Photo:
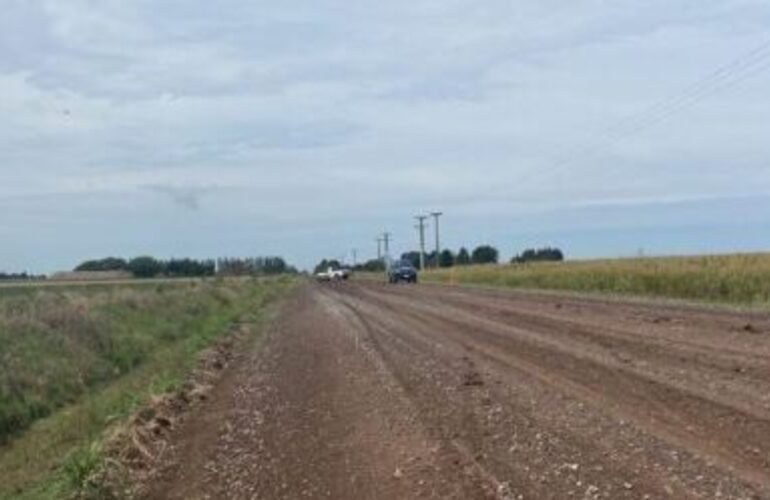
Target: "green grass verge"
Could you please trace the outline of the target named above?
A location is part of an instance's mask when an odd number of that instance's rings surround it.
[[[738,254],[730,255],[626,259],[523,264],[496,266],[468,266],[424,272],[420,278],[426,282],[450,284],[466,284],[525,289],[560,290],[668,298],[743,306],[764,307],[770,305],[770,254]]]
[[[227,331],[233,321],[244,319],[256,323],[261,322],[269,305],[285,294],[293,282],[289,279],[256,280],[246,279],[137,286],[117,285],[88,289],[84,287],[22,294],[0,295],[0,346],[4,362],[0,377],[0,414],[26,416],[25,426],[10,427],[8,423],[21,421],[6,419],[6,443],[0,446],[0,499],[51,499],[71,496],[101,461],[100,444],[105,430],[123,420],[153,395],[173,390],[188,376],[200,352]]]

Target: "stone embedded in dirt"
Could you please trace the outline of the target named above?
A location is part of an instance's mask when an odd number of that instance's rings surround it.
[[[195,384],[188,392],[189,397],[193,400],[202,401],[208,399],[208,394],[212,387],[209,385],[199,384]]]
[[[755,334],[761,333],[761,332],[756,326],[751,323],[747,323],[741,328],[743,332]]]
[[[617,353],[617,356],[618,360],[622,362],[627,364],[632,362],[632,358],[626,353],[624,353],[620,352],[622,353]]]
[[[163,417],[158,417],[154,420],[156,424],[161,427],[168,428],[172,426],[172,422],[169,418]]]
[[[466,372],[463,376],[463,386],[483,386],[484,382],[482,377],[480,373],[476,371],[472,371],[470,372]]]
[[[150,423],[146,425],[146,429],[150,432],[155,436],[160,436],[172,428],[172,421],[168,418],[160,416],[153,419]]]
[[[403,473],[400,468],[396,468],[395,472],[394,472],[393,476],[395,479],[399,479],[403,477]]]
[[[514,498],[513,495],[513,491],[510,482],[503,482],[498,485],[497,490],[497,497],[504,499],[510,499]]]

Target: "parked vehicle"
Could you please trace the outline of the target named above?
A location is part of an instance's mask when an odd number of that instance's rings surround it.
[[[388,271],[388,277],[389,283],[397,283],[401,282],[412,283],[417,283],[418,279],[418,273],[415,267],[409,261],[401,260],[391,264]]]
[[[350,270],[346,268],[336,268],[329,267],[327,271],[323,271],[316,274],[315,277],[318,281],[338,281],[347,280],[350,276]]]

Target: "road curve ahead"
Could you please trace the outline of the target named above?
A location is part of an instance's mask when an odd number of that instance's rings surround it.
[[[165,471],[149,494],[150,498],[379,499],[436,498],[477,499],[770,498],[770,316],[558,296],[439,287],[349,283],[319,285],[307,283],[286,303],[263,348],[244,357],[215,391],[214,397],[179,431]]]

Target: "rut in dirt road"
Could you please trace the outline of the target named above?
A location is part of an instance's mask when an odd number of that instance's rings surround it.
[[[336,286],[304,285],[286,305],[263,348],[246,357],[218,387],[213,400],[178,435],[164,472],[150,498],[377,498],[770,498],[770,317],[685,308],[521,293],[487,292],[439,287],[407,287],[349,283]]]

